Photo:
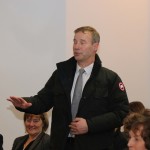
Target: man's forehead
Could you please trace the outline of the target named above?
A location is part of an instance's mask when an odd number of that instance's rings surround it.
[[[74,39],[78,39],[77,38],[84,40],[88,37],[88,38],[92,38],[92,36],[91,32],[87,31],[86,32],[82,33],[84,32],[79,32],[74,35]]]
[[[91,34],[89,35],[93,34],[89,31],[86,31],[82,32],[84,31],[80,31],[74,34],[76,35],[81,34],[86,35],[89,34],[87,35]]]

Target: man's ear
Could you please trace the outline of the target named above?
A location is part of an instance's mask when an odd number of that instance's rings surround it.
[[[94,43],[93,46],[95,51],[97,51],[99,46],[99,43]]]

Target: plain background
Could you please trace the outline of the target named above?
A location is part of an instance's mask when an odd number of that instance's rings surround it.
[[[101,43],[98,53],[102,60],[104,66],[118,73],[122,79],[126,87],[129,99],[129,101],[142,101],[146,107],[150,108],[150,104],[149,100],[150,96],[150,82],[149,78],[150,74],[150,22],[150,0],[91,0],[60,0],[7,0],[0,0],[0,121],[0,133],[2,133],[4,137],[4,150],[10,150],[12,146],[13,140],[17,137],[25,134],[22,118],[23,113],[19,112],[6,100],[10,95],[19,96],[28,96],[35,95],[45,84],[56,67],[56,63],[67,59],[72,56],[73,32],[77,27],[88,25],[95,27],[101,35]],[[51,121],[51,112],[48,112],[50,121]],[[49,134],[50,127],[47,132]]]

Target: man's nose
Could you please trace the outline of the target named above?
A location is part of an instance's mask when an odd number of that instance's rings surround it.
[[[78,50],[80,48],[80,44],[79,43],[75,43],[77,44],[74,44],[74,49]]]

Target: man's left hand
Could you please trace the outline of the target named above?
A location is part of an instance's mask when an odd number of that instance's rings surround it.
[[[71,133],[75,135],[84,134],[88,132],[88,128],[86,120],[83,118],[75,118],[71,123],[69,126],[70,128]]]

